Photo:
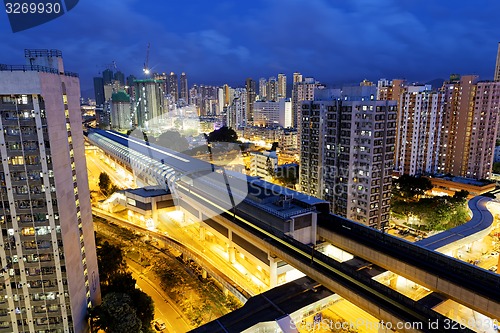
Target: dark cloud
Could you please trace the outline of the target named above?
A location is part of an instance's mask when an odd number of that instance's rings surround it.
[[[463,0],[450,1],[418,0],[349,0],[280,0],[234,1],[224,0],[213,2],[197,0],[182,2],[143,0],[81,0],[76,8],[57,20],[24,32],[12,34],[5,19],[0,21],[2,40],[0,63],[21,63],[24,48],[57,48],[63,51],[66,68],[81,73],[83,88],[91,88],[91,78],[113,61],[127,74],[140,74],[145,57],[147,44],[151,42],[150,65],[159,72],[187,72],[190,82],[242,85],[246,77],[274,76],[279,72],[291,73],[298,71],[327,83],[340,82],[352,82],[366,78],[374,80],[380,77],[404,77],[416,80],[423,80],[446,76],[451,72],[480,74],[485,80],[492,77],[500,27],[497,17],[500,5],[497,1],[482,1],[480,5]]]

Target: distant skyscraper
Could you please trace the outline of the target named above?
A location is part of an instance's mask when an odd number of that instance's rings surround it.
[[[178,90],[179,92],[178,85],[178,80],[177,75],[173,72],[172,72],[166,77],[167,83],[166,81],[167,94],[170,94],[174,103],[177,103],[179,97]]]
[[[287,128],[291,126],[291,101],[283,98],[278,101],[258,101],[254,102],[254,126],[269,127],[275,127],[279,126]]]
[[[356,100],[348,100],[333,98],[329,100],[305,101],[301,103],[301,122],[309,124],[302,129],[301,137],[301,154],[300,187],[306,193],[323,199],[332,203],[331,209],[334,213],[373,227],[379,228],[388,223],[389,216],[391,185],[394,154],[396,111],[396,101]]]
[[[399,174],[420,175],[439,173],[439,154],[441,150],[440,140],[443,124],[443,117],[445,110],[445,95],[442,93],[431,91],[429,86],[408,86],[402,95],[399,103],[398,114],[396,152],[395,169]]]
[[[136,119],[135,120],[138,126],[145,129],[150,129],[158,125],[164,113],[164,92],[162,88],[164,86],[164,82],[160,80],[148,79],[144,80],[136,80],[134,83],[136,93],[135,108],[134,114]]]
[[[259,81],[259,97],[260,101],[266,101],[267,99],[267,80],[264,78],[260,78]]]
[[[254,103],[256,99],[256,85],[255,81],[251,78],[247,78],[245,86],[247,95],[246,108],[246,117],[247,119],[246,126],[251,125],[253,121],[253,109]]]
[[[227,109],[226,118],[226,122],[229,127],[235,129],[241,129],[246,127],[246,119],[247,121],[246,112],[247,108],[246,107],[247,97],[247,93],[245,88],[235,88],[231,104]]]
[[[293,73],[293,83],[303,82],[302,81],[303,79],[301,74],[297,72]]]
[[[278,99],[282,98],[286,98],[287,96],[286,97],[287,88],[286,75],[285,75],[281,73],[279,74],[278,75]]]
[[[129,75],[126,79],[126,87],[128,87],[126,90],[127,92],[130,96],[133,101],[135,98],[134,82],[136,79],[137,78],[133,75]]]
[[[500,43],[498,43],[498,48],[496,62],[496,66],[495,70],[494,79],[496,81],[500,81]]]
[[[104,85],[112,84],[114,79],[114,75],[112,70],[108,69],[107,69],[103,71],[102,74],[104,82]]]
[[[274,101],[274,102],[278,101],[278,82],[277,82],[275,77],[270,77],[267,83],[267,87],[266,92],[267,90],[267,96],[266,100],[269,101]]]
[[[112,94],[112,103],[110,119],[110,125],[111,129],[119,129],[117,130],[132,129],[131,118],[131,113],[130,96],[124,91],[119,91],[116,93]]]
[[[314,99],[314,90],[323,86],[313,78],[308,78],[302,79],[302,75],[298,73],[294,73],[294,81],[292,93],[292,105],[293,123],[293,127],[299,128],[300,112],[300,106],[302,101]]]
[[[122,87],[125,86],[125,76],[123,72],[119,71],[118,70],[115,74],[114,72],[114,80],[119,82],[119,83]]]
[[[401,95],[404,91],[405,85],[405,80],[397,79],[391,81],[384,79],[378,80],[377,89],[377,100],[394,100],[399,101]]]
[[[2,204],[0,214],[3,241],[0,250],[3,281],[0,293],[1,330],[5,332],[64,332],[89,333],[88,308],[97,305],[100,301],[99,279],[86,166],[80,107],[80,84],[76,74],[64,71],[61,52],[56,50],[25,50],[27,66],[5,67],[0,68],[0,143],[0,151],[3,161],[0,171]]]
[[[94,91],[96,104],[97,106],[101,106],[103,105],[105,100],[104,94],[104,81],[102,77],[94,77],[93,82],[94,80]]]
[[[188,82],[186,73],[182,72],[180,78],[180,98],[184,100],[186,104],[189,104],[189,95]]]

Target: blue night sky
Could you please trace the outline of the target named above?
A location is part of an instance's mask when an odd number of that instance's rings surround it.
[[[0,23],[1,43],[0,63],[20,64],[24,62],[23,48],[53,48],[62,50],[66,69],[80,73],[83,91],[92,89],[92,78],[114,61],[123,73],[140,76],[146,53],[147,44],[151,43],[149,66],[159,72],[187,72],[190,86],[195,83],[243,85],[246,77],[254,78],[276,76],[279,71],[289,75],[289,83],[294,70],[313,77],[326,84],[358,82],[365,78],[372,80],[380,78],[406,78],[413,81],[426,81],[438,78],[447,78],[450,73],[477,74],[483,79],[492,79],[497,48],[500,37],[500,0],[253,0],[181,1],[159,0],[81,0],[74,9],[56,20],[22,32],[12,33],[5,12]]]

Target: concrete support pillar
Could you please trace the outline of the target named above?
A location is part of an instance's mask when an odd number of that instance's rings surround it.
[[[269,280],[269,284],[270,288],[273,288],[277,286],[277,277],[278,279],[277,272],[277,258],[273,257],[270,255],[268,256],[269,262],[269,273],[270,275]]]
[[[199,237],[200,241],[205,241],[206,230],[204,226],[201,224],[200,223],[199,230]]]
[[[229,246],[228,244],[228,249],[227,249],[229,256],[229,262],[234,263],[235,261],[235,249],[232,245],[232,242]]]
[[[312,213],[312,217],[311,234],[311,242],[312,244],[316,244],[317,242],[317,213]]]
[[[391,278],[390,282],[390,286],[395,289],[396,289],[399,276],[394,274]]]

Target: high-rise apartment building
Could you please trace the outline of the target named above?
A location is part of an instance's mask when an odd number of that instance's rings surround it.
[[[247,78],[246,81],[246,85],[245,83],[247,101],[246,102],[246,115],[247,119],[246,121],[246,125],[251,125],[253,122],[253,111],[254,103],[256,99],[256,85],[255,81],[251,78]]]
[[[253,125],[263,127],[275,127],[280,126],[286,128],[291,126],[291,103],[290,99],[287,100],[283,98],[278,101],[258,101],[254,102],[254,120]]]
[[[112,70],[108,68],[109,69],[105,69],[102,73],[103,78],[104,82],[104,85],[108,85],[113,83],[114,79],[114,74]]]
[[[430,86],[407,86],[405,91],[401,96],[398,109],[398,116],[396,152],[395,169],[400,175],[404,174],[417,175],[432,174],[439,173],[439,154],[441,150],[440,137],[443,124],[443,117],[445,110],[445,96],[443,93],[432,91]]]
[[[493,161],[499,122],[500,100],[500,82],[477,82],[476,98],[474,104],[473,116],[471,118],[472,122],[466,130],[464,135],[468,135],[470,129],[471,143],[467,164],[467,170],[465,176],[469,178],[482,179],[489,179],[492,173]]]
[[[259,93],[258,93],[260,102],[261,101],[266,101],[267,99],[267,80],[264,78],[260,78],[259,81]]]
[[[476,84],[479,78],[473,75],[462,76],[464,77],[455,76],[451,77],[449,81],[444,83],[442,89],[446,99],[446,109],[443,120],[443,126],[440,144],[443,148],[440,153],[439,169],[443,173],[449,173],[456,176],[466,176],[467,172],[469,153],[471,146],[471,128],[474,109],[474,101],[476,94]]]
[[[189,93],[187,77],[186,73],[182,72],[180,78],[180,94],[179,98],[184,100],[185,104],[189,104]]]
[[[274,102],[278,101],[278,83],[275,77],[270,77],[267,83],[267,87],[266,92],[267,92],[267,96],[266,100],[269,101],[274,101]]]
[[[497,53],[496,64],[494,76],[494,81],[500,81],[500,41],[498,44],[498,49]]]
[[[80,108],[80,88],[78,75],[64,71],[61,52],[56,50],[25,50],[27,66],[0,66],[0,151],[3,160],[0,169],[1,224],[0,257],[2,268],[2,282],[0,290],[0,332],[72,332],[83,333],[89,332],[88,319],[88,308],[100,302],[100,290],[85,157]]]
[[[303,192],[331,202],[332,212],[367,225],[379,228],[388,223],[390,206],[391,176],[393,167],[397,101],[378,101],[367,98],[363,100],[349,100],[349,96],[334,97],[327,100],[302,101],[301,106],[301,122],[309,126],[303,126],[300,136],[301,146],[301,166],[299,183]]]
[[[177,104],[179,96],[178,81],[177,74],[173,73],[172,71],[166,78],[166,93],[170,95],[171,95],[172,101]]]
[[[399,101],[402,93],[403,93],[406,86],[406,81],[401,79],[395,79],[391,81],[384,79],[378,80],[377,89],[377,100],[394,100]]]
[[[139,80],[134,81],[135,91],[134,119],[136,126],[146,129],[150,129],[155,126],[157,126],[160,122],[164,113],[164,107],[165,103],[164,98],[164,92],[162,88],[164,86],[164,82],[160,80],[149,79]]]
[[[96,104],[97,106],[101,106],[103,105],[105,101],[104,94],[104,81],[102,77],[95,77],[93,78],[94,86],[94,91]]]
[[[226,123],[228,127],[235,129],[241,129],[247,127],[247,118],[246,114],[247,106],[246,108],[247,98],[247,92],[245,88],[235,88],[232,94],[233,96],[230,107],[228,105],[226,116]]]
[[[113,94],[111,100],[112,102],[110,118],[110,125],[111,129],[118,130],[127,130],[132,128],[130,96],[124,91],[119,91]]]
[[[278,99],[285,98],[287,97],[286,91],[287,93],[287,88],[286,75],[281,73],[279,74],[278,75]]]
[[[299,128],[299,122],[301,118],[300,114],[300,110],[301,102],[314,99],[314,90],[323,86],[313,78],[308,78],[302,79],[302,75],[298,73],[294,73],[294,81],[292,93],[292,103],[293,125],[294,127]]]
[[[125,85],[125,76],[123,72],[119,71],[118,71],[114,73],[114,81],[118,81],[121,87],[124,87]]]

